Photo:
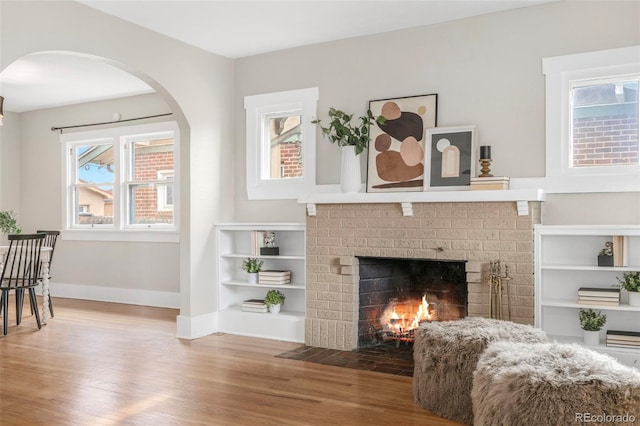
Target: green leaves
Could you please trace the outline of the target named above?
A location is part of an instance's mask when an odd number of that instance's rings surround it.
[[[580,309],[579,316],[580,322],[582,329],[589,331],[597,331],[601,329],[604,325],[606,323],[607,317],[605,314],[601,314],[601,312],[596,312],[591,309]]]
[[[382,124],[387,120],[382,116],[375,117],[369,109],[366,114],[367,115],[359,117],[359,124],[353,125],[351,122],[354,114],[348,114],[331,106],[328,113],[330,121],[327,127],[321,126],[321,120],[317,119],[310,122],[313,124],[320,125],[323,136],[339,146],[355,146],[356,155],[362,153],[365,148],[367,148],[370,138],[369,127],[374,123]]]
[[[621,287],[630,292],[640,292],[640,272],[624,272],[622,278],[616,277],[620,287]]]
[[[0,211],[0,232],[7,234],[17,234],[21,233],[21,229],[18,225],[15,217],[15,213],[12,211]]]

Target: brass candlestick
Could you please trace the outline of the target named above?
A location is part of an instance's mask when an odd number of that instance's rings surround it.
[[[493,175],[489,172],[491,171],[490,166],[491,165],[492,159],[480,159],[481,169],[481,173],[478,177],[493,177]]]

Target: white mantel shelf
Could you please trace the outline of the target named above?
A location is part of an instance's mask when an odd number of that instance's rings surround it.
[[[368,193],[318,193],[300,197],[297,202],[307,204],[307,211],[309,216],[316,216],[316,204],[353,204],[400,203],[403,211],[403,216],[413,216],[412,203],[450,202],[499,202],[512,201],[517,203],[518,215],[525,216],[529,214],[528,207],[528,201],[545,201],[546,197],[544,190],[540,189],[518,189],[516,190],[476,190],[446,191],[410,192]]]

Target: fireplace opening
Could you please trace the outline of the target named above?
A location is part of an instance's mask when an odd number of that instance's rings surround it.
[[[415,330],[423,321],[443,321],[463,318],[467,316],[467,287],[465,261],[363,257],[359,257],[359,302],[358,347],[368,347],[392,342],[398,345],[402,343],[409,344],[413,342]]]

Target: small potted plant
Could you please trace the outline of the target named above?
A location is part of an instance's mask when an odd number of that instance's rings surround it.
[[[606,315],[591,309],[580,309],[579,314],[580,325],[583,330],[584,343],[587,345],[594,346],[598,345],[600,340],[600,331],[605,324],[607,319]]]
[[[272,289],[268,291],[265,297],[264,302],[269,308],[269,312],[274,313],[280,313],[281,306],[284,302],[286,298],[284,294],[281,291]]]
[[[242,263],[241,268],[248,273],[248,282],[254,284],[258,283],[258,274],[262,269],[263,261],[256,258],[246,258]]]
[[[616,277],[618,283],[616,287],[625,289],[629,295],[629,305],[634,306],[640,306],[640,272],[636,271],[630,272],[623,272],[622,278]]]
[[[365,150],[370,142],[370,136],[369,127],[373,124],[383,124],[387,120],[382,116],[375,117],[371,111],[368,109],[366,115],[359,117],[359,124],[356,125],[351,123],[354,114],[348,114],[331,106],[328,113],[330,121],[328,127],[323,127],[319,119],[314,120],[310,123],[320,126],[323,136],[342,148],[341,173],[341,188],[343,192],[359,192],[361,187],[360,166],[360,162],[357,156]]]

